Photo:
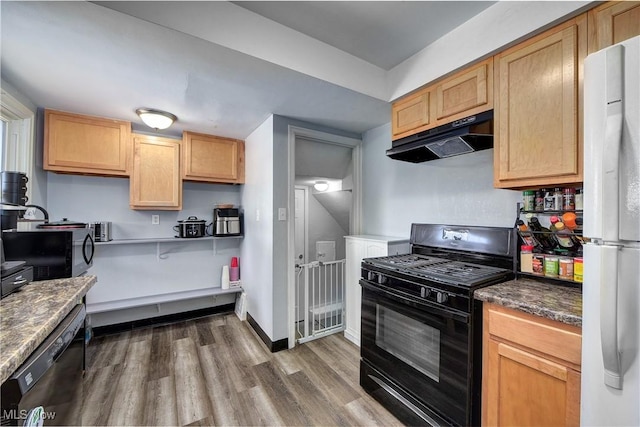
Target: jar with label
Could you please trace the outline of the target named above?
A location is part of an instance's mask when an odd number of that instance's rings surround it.
[[[554,210],[554,203],[553,190],[551,189],[544,189],[544,211],[549,211]]]
[[[538,275],[543,276],[544,274],[544,262],[545,256],[541,254],[533,254],[532,259],[532,272],[534,275]]]
[[[558,277],[559,265],[559,261],[558,257],[554,256],[545,256],[544,261],[544,275],[547,277]]]
[[[574,266],[573,258],[568,257],[564,257],[559,259],[559,267],[558,274],[559,278],[567,280],[573,280],[574,276],[573,266]]]
[[[578,188],[577,190],[576,188],[575,201],[575,209],[578,210],[583,210],[583,192],[582,188]]]
[[[574,262],[573,279],[576,282],[582,283],[583,281],[583,258],[574,258]]]
[[[537,190],[535,193],[535,201],[534,210],[537,211],[544,211],[544,191],[542,190]]]
[[[573,188],[565,188],[563,192],[563,210],[568,211],[576,210],[575,209],[575,189]]]
[[[534,247],[530,245],[522,245],[520,253],[520,268],[522,272],[529,273],[533,273],[533,251]]]
[[[535,191],[531,190],[527,190],[523,192],[523,209],[526,211],[532,211],[534,210],[535,202]]]
[[[559,211],[563,209],[563,193],[561,188],[560,187],[556,187],[553,192],[553,209],[551,210]]]

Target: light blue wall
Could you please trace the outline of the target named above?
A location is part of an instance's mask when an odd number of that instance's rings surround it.
[[[481,225],[511,227],[515,222],[516,204],[521,198],[521,192],[493,188],[493,149],[439,160],[416,164],[389,159],[384,152],[391,147],[391,125],[387,124],[366,132],[363,137],[363,234],[371,234],[409,237],[411,223],[440,223],[458,225]]]

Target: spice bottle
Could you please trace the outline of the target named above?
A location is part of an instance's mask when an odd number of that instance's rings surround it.
[[[583,281],[583,258],[574,258],[574,268],[573,270],[574,274],[573,279],[574,281],[582,283]]]
[[[531,190],[527,190],[523,192],[523,209],[526,211],[533,211],[535,206],[535,191]]]
[[[542,190],[537,190],[535,193],[535,201],[534,210],[537,211],[544,211],[544,191]]]
[[[544,189],[544,211],[549,211],[554,210],[554,202],[553,193],[552,189]]]
[[[576,209],[575,206],[575,200],[576,192],[574,188],[565,188],[563,194],[563,210],[568,211],[572,211]]]
[[[583,191],[581,188],[577,188],[579,189],[576,189],[575,200],[575,209],[578,210],[582,210],[583,208]]]
[[[553,208],[552,210],[558,211],[562,210],[563,206],[563,193],[561,188],[560,187],[556,187],[553,192]]]
[[[522,245],[520,253],[520,268],[522,272],[529,273],[533,273],[533,251],[534,247],[529,245]]]

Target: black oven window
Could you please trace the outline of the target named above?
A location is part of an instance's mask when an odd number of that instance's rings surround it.
[[[437,329],[399,313],[387,307],[376,304],[376,345],[424,374],[439,383],[440,371],[440,331]]]

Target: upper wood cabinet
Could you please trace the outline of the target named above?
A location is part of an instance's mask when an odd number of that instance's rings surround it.
[[[617,1],[602,4],[592,9],[588,12],[589,22],[589,52],[594,52],[638,35],[640,35],[640,2],[636,1]]]
[[[502,188],[519,188],[549,185],[579,183],[583,180],[582,141],[582,95],[583,61],[587,54],[587,21],[585,13],[505,51],[494,57],[495,65],[494,168],[494,186]]]
[[[185,131],[183,135],[183,145],[184,149],[183,162],[183,179],[187,180],[223,183],[244,183],[244,141]]]
[[[181,140],[171,139],[145,135],[133,134],[133,168],[130,181],[130,205],[132,209],[178,210],[182,209],[182,182],[180,170],[180,154]]]
[[[580,426],[581,332],[580,328],[492,304],[483,303],[483,364],[482,397],[482,425],[575,426]]]
[[[44,155],[43,169],[59,172],[102,175],[128,176],[130,172],[130,149],[131,127],[130,122],[81,115],[46,109],[45,115]]]
[[[458,72],[451,76],[424,88],[392,104],[392,139],[399,139],[458,119],[489,110],[493,108],[493,57]]]

